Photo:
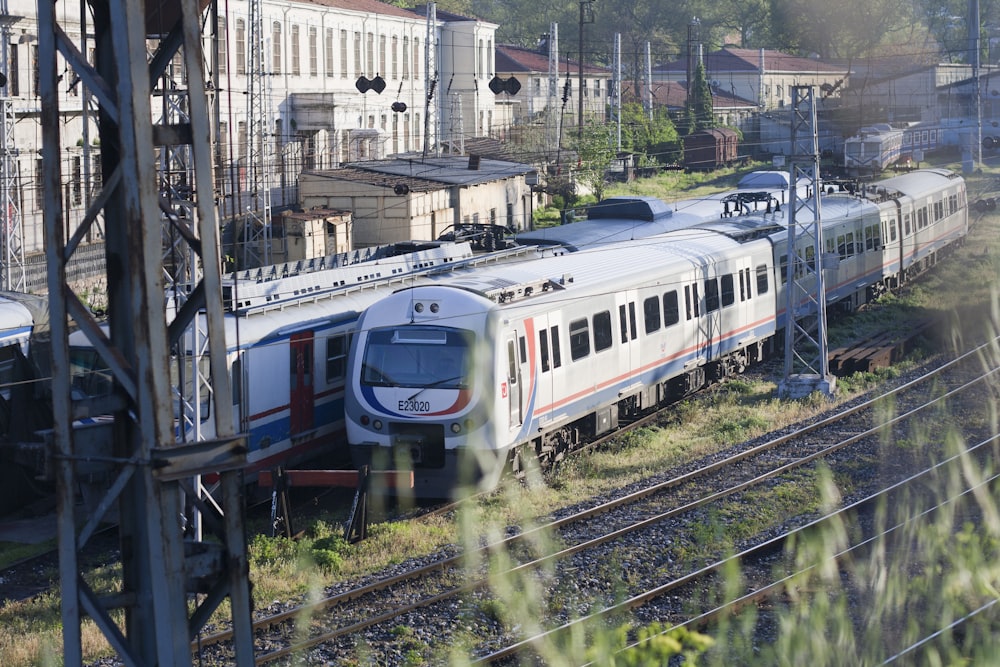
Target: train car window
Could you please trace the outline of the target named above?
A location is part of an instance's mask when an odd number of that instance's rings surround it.
[[[628,342],[628,323],[627,319],[626,306],[623,304],[619,306],[619,318],[621,341],[623,344]]]
[[[788,255],[782,255],[779,259],[779,275],[781,284],[787,283]],[[759,289],[760,279],[760,267],[758,267],[758,272],[757,276],[758,282],[758,294],[764,293]]]
[[[854,256],[857,252],[854,241],[854,232],[849,232],[845,235],[846,241],[846,249],[848,257]]]
[[[944,217],[944,201],[939,201],[934,203],[934,221],[936,222]]]
[[[905,238],[911,235],[911,218],[909,213],[905,213],[903,218],[904,222],[903,227],[903,237]]]
[[[561,365],[561,352],[559,334],[559,327],[554,325],[551,329],[552,357],[553,368],[559,368]]]
[[[918,210],[918,229],[922,229],[926,227],[928,223],[928,216],[927,207],[923,207]]]
[[[691,285],[692,303],[694,316],[696,317],[700,316],[700,301],[697,282]]]
[[[732,274],[725,274],[720,278],[721,284],[722,306],[725,307],[731,305],[735,302],[735,293],[734,278]]]
[[[548,331],[542,328],[539,332],[539,345],[541,361],[541,368],[542,372],[547,372],[550,368],[550,363],[548,343]]]
[[[331,384],[343,380],[346,375],[347,356],[350,340],[348,335],[337,335],[326,338],[326,383]]]
[[[629,302],[628,306],[629,310],[630,336],[631,340],[635,340],[637,337],[637,326],[636,313],[635,302]]]
[[[590,352],[590,345],[589,324],[587,319],[579,319],[571,322],[569,326],[570,346],[571,358],[575,361],[588,356]]]
[[[242,368],[243,362],[242,356],[238,356],[233,360],[231,372],[232,402],[233,406],[242,404],[243,376]]]
[[[805,252],[806,264],[812,272],[816,272],[816,267],[815,248],[813,245],[805,246]]]
[[[956,213],[958,209],[958,202],[957,195],[953,194],[949,196],[949,215]]]
[[[685,292],[685,308],[686,320],[691,320],[694,316],[692,305],[691,295],[690,290],[690,286],[685,286],[684,290]]]
[[[508,380],[511,385],[516,385],[518,376],[517,367],[517,358],[514,343],[513,341],[508,341],[507,345],[508,357]]]
[[[526,344],[526,340],[524,336],[520,336],[518,338],[520,355],[520,359],[523,361],[528,360]]]
[[[599,352],[611,347],[613,343],[612,322],[610,311],[603,311],[594,315],[592,319],[594,334],[594,344],[595,352]]]
[[[747,277],[744,269],[740,269],[739,274],[740,302],[746,301],[746,283]]]
[[[665,293],[663,297],[664,326],[668,327],[679,322],[679,308],[677,292],[675,290]]]
[[[757,294],[760,295],[767,293],[769,288],[768,281],[768,270],[766,265],[763,264],[756,267]]]
[[[643,301],[643,306],[645,333],[649,334],[659,330],[661,326],[660,313],[660,305],[657,297],[649,297]]]
[[[720,304],[718,279],[712,278],[704,281],[705,293],[705,309],[706,313],[713,312],[719,309]]]

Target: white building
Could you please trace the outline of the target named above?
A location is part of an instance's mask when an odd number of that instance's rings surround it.
[[[252,30],[250,1],[232,0],[217,4],[218,32],[210,35],[214,20],[205,20],[205,61],[215,94],[210,96],[218,138],[216,185],[221,218],[236,217],[248,207],[248,160],[253,157],[248,128],[248,91],[254,75],[264,84],[259,104],[271,133],[263,151],[272,207],[297,204],[297,178],[303,169],[322,169],[414,151],[435,150],[446,141],[453,152],[463,139],[488,134],[494,115],[494,96],[487,86],[493,74],[493,43],[497,25],[441,12],[431,24],[424,8],[412,11],[373,0],[260,1],[260,30]],[[38,27],[34,0],[8,0],[8,14],[0,19],[5,32],[6,87],[0,89],[0,96],[9,112],[12,180],[26,254],[42,251],[41,138],[38,80]],[[62,175],[67,216],[81,218],[100,174],[96,110],[89,107],[83,83],[67,78],[62,81],[60,105],[61,135],[67,139],[63,152]],[[171,100],[183,97],[184,77],[178,59],[156,86],[162,117],[178,112]],[[84,43],[77,28],[81,4],[59,1],[56,8],[69,38],[83,53],[94,54],[93,43]],[[156,17],[148,17],[151,31],[166,33],[170,26],[153,27]],[[89,240],[100,240],[100,225]],[[255,72],[250,62],[262,63]],[[250,58],[256,48],[262,57]]]

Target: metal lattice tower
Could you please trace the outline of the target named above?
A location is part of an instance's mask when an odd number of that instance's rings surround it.
[[[22,221],[19,192],[18,153],[14,135],[15,117],[12,103],[8,95],[8,88],[6,84],[0,90],[0,186],[0,222],[3,226],[0,235],[2,274],[0,284],[5,290],[24,291],[26,282],[24,259]],[[1,0],[0,6],[0,71],[6,79],[10,75],[8,71],[11,25],[20,19],[9,15],[7,0]]]
[[[64,661],[68,664],[82,664],[81,622],[89,615],[125,665],[192,665],[191,641],[222,602],[229,597],[235,636],[234,661],[241,665],[253,663],[253,640],[239,470],[245,462],[245,441],[233,433],[232,396],[225,356],[218,229],[214,206],[210,141],[198,1],[194,0],[145,5],[131,0],[87,0],[94,19],[95,65],[66,38],[58,19],[68,14],[54,2],[39,3],[39,87],[41,98],[44,216],[52,338],[53,451],[56,470]],[[58,53],[97,100],[103,187],[80,223],[65,227],[61,185]],[[178,444],[170,370],[171,352],[201,316],[207,324],[214,440]],[[107,334],[67,284],[67,264],[101,212],[105,218],[108,291]],[[101,598],[84,580],[77,555],[115,503],[122,544],[121,589]],[[83,404],[71,398],[68,334],[71,320],[90,341],[113,377],[113,392],[103,399]],[[208,471],[220,471],[223,515],[215,516],[213,541],[185,541],[178,513],[182,496],[192,497],[190,479]],[[199,278],[175,313],[164,309],[163,225],[185,239],[196,259],[190,266]],[[189,122],[152,123],[153,84],[179,52],[187,74]],[[155,151],[187,145],[192,175],[190,206],[181,214],[162,199]],[[106,476],[105,494],[86,517],[77,512],[75,494],[84,474]],[[87,413],[111,415],[113,422],[90,428],[74,427],[74,420]],[[123,624],[111,616],[119,608],[123,613]],[[149,59],[147,45],[156,47]]]
[[[815,89],[811,86],[793,86],[791,136],[788,253],[786,292],[785,373],[778,392],[785,397],[798,398],[817,390],[831,396],[835,390],[835,378],[829,373],[826,318],[826,291],[823,267],[823,251],[820,172]],[[802,197],[800,187],[803,182],[808,184],[806,197]]]
[[[270,127],[268,85],[265,63],[268,41],[265,37],[262,0],[250,0],[250,16],[248,24],[247,62],[247,169],[249,202],[244,216],[243,235],[243,267],[270,265],[271,261],[271,205],[269,168],[273,160],[271,147],[272,141]]]
[[[437,68],[437,37],[436,2],[427,4],[426,15],[426,31],[424,47],[424,55],[426,68],[425,83],[424,136],[423,147],[423,155],[427,156],[430,151],[433,132],[436,147],[440,148],[440,142],[436,140],[440,135],[440,129],[437,124],[441,115],[437,113],[437,102],[434,97],[439,75]]]
[[[558,23],[552,22],[550,26],[550,34],[548,60],[548,93],[547,116],[547,145],[551,151],[553,146],[558,149],[561,134],[560,129],[562,121],[562,115],[559,100],[560,93],[559,78],[559,56]]]

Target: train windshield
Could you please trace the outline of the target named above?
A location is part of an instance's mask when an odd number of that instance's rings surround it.
[[[470,332],[447,328],[411,326],[373,330],[369,335],[361,373],[361,383],[371,386],[387,386],[453,389],[469,387],[469,374],[472,364],[473,337]]]

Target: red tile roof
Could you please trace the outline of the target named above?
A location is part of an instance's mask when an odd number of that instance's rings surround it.
[[[509,45],[497,45],[495,52],[495,68],[497,72],[510,73],[522,72],[531,73],[548,73],[549,67],[549,54],[526,48]],[[578,61],[561,57],[559,63],[559,70],[561,75],[565,74],[568,68],[570,73],[576,76],[579,72]],[[586,63],[583,69],[585,74],[594,75],[610,75],[610,69]]]
[[[739,72],[758,71],[760,64],[760,51],[755,49],[746,49],[731,47],[726,48],[704,55],[705,71],[715,74],[726,72]],[[772,50],[764,49],[764,68],[766,72],[843,72],[842,67],[815,59],[795,56]],[[686,71],[687,63],[685,58],[654,69],[655,72],[673,72]]]
[[[306,3],[356,12],[403,17],[414,19],[422,17],[413,11],[375,0],[300,0]]]

